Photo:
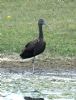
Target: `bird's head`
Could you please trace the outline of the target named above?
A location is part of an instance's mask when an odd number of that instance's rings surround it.
[[[45,25],[45,23],[44,19],[39,19],[38,24],[39,25]]]

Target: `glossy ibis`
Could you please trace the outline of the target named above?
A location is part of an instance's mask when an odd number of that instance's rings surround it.
[[[43,31],[42,26],[46,24],[45,23],[44,19],[39,19],[38,24],[39,30],[39,34],[38,38],[34,40],[27,43],[22,51],[20,55],[22,59],[25,59],[33,57],[35,58],[36,55],[38,55],[44,51],[46,46],[46,42],[44,40]],[[34,64],[33,65],[33,73],[34,71]],[[34,63],[34,59],[33,58],[33,63]]]
[[[25,100],[44,100],[44,98],[36,98],[28,97],[24,97]]]

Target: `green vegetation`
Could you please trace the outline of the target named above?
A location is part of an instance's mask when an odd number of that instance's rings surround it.
[[[52,56],[76,56],[76,0],[0,0],[0,53],[10,53],[15,52],[20,53],[21,49],[27,42],[36,38],[38,34],[38,29],[37,22],[39,18],[43,18],[46,19],[47,25],[44,29],[44,31],[45,39],[47,43],[47,47],[45,53],[51,54],[49,55]]]

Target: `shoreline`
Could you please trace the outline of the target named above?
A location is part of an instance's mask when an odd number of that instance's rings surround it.
[[[61,67],[59,68],[66,67],[70,67],[68,68],[73,67],[71,68],[76,67],[76,58],[74,57],[70,58],[72,57],[54,57],[56,58],[52,57],[45,57],[44,59],[43,55],[40,55],[36,57],[35,62],[35,66],[50,67],[50,68],[53,67]],[[32,65],[32,58],[23,60],[20,58],[18,54],[9,55],[5,55],[1,54],[0,57],[0,68],[3,67],[1,68],[5,67],[3,68],[10,67],[27,67],[27,66],[31,67]]]

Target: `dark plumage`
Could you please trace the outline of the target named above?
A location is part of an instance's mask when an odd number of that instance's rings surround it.
[[[28,59],[26,58],[36,57],[34,56],[38,55],[44,51],[46,46],[46,42],[44,40],[42,27],[45,23],[43,19],[39,19],[38,23],[39,31],[39,35],[38,39],[37,39],[33,41],[31,41],[25,45],[25,48],[23,49],[21,54],[20,55],[22,59]]]
[[[24,97],[25,100],[44,100],[44,98],[36,98],[28,97]]]

